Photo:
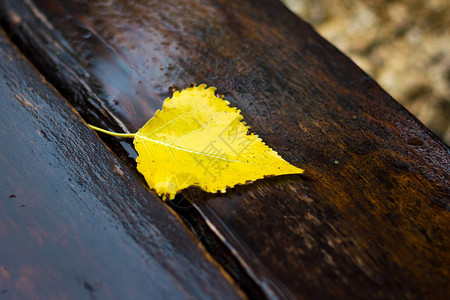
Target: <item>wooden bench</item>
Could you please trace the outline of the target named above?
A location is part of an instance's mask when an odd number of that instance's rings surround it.
[[[0,112],[1,147],[0,152],[0,299],[131,299],[145,299],[152,295],[156,298],[237,298],[243,295],[232,281],[186,229],[177,216],[139,183],[123,163],[107,149],[69,104],[17,50],[0,29],[0,88],[2,105]]]
[[[168,208],[161,204],[152,190],[145,190],[142,179],[135,169],[135,149],[126,141],[100,136],[121,162],[102,147],[96,146],[101,164],[85,150],[63,159],[80,176],[94,176],[97,180],[88,182],[87,190],[95,188],[97,200],[78,189],[65,191],[73,196],[67,205],[74,205],[90,216],[94,233],[108,250],[102,232],[107,230],[112,249],[123,244],[122,239],[132,239],[145,256],[160,261],[176,256],[161,249],[180,251],[187,245],[186,253],[201,261],[196,275],[184,258],[169,265],[182,276],[174,287],[185,291],[171,297],[206,297],[209,290],[213,297],[226,298],[241,295],[227,275],[217,276],[222,266],[249,298],[378,299],[445,299],[449,294],[450,247],[449,148],[385,92],[364,72],[276,0],[219,1],[215,0],[198,2],[193,0],[132,2],[121,0],[103,1],[3,0],[0,19],[12,39],[40,71],[89,123],[117,131],[135,131],[146,122],[174,90],[201,83],[217,87],[220,94],[241,110],[247,123],[273,148],[291,163],[306,170],[305,174],[266,179],[231,189],[225,194],[210,194],[189,188],[169,204],[221,266],[217,267],[200,248],[191,245],[193,241]],[[82,147],[73,140],[99,144],[79,118],[64,126],[57,110],[45,126],[49,144],[57,143],[53,135],[67,133],[67,145]],[[133,259],[140,272],[150,272],[150,263],[136,264],[139,258],[123,254],[124,259]],[[86,200],[90,209],[114,211],[108,219],[87,212]],[[131,278],[125,285],[134,286],[143,295],[149,287]],[[157,237],[142,232],[147,226],[161,230]],[[99,279],[99,285],[107,289],[116,283]],[[195,274],[191,286],[183,289],[190,274]],[[103,271],[101,258],[89,257]],[[208,285],[203,286],[205,274],[213,274]],[[89,172],[97,168],[109,168],[107,173]],[[114,165],[128,166],[115,173]],[[168,282],[162,275],[153,282]],[[14,259],[21,260],[25,255],[18,252]],[[15,124],[14,116],[3,124]],[[61,184],[60,193],[69,186]],[[58,231],[48,229],[48,236]],[[37,213],[33,218],[46,219]],[[110,297],[116,297],[113,287]]]

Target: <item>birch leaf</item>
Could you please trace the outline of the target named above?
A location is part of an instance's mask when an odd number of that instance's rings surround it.
[[[288,163],[262,141],[257,135],[248,132],[249,128],[242,120],[239,109],[229,107],[229,102],[215,95],[215,88],[204,85],[188,88],[180,92],[175,92],[172,97],[165,100],[162,109],[155,114],[134,136],[134,145],[139,155],[137,159],[137,168],[144,176],[150,187],[156,190],[159,195],[166,199],[173,199],[178,192],[190,186],[197,186],[210,193],[222,192],[238,184],[243,184],[269,176],[289,174],[299,174],[304,171]]]

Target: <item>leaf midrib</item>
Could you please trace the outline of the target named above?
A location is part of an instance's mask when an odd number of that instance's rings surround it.
[[[201,155],[215,158],[230,162],[236,162],[244,164],[250,164],[250,163],[239,160],[232,160],[219,156],[209,154],[193,150],[188,149],[183,147],[171,144],[166,143],[158,140],[155,140],[143,135],[136,134],[135,138],[141,138],[154,143],[164,145],[164,146],[174,148],[183,151],[199,155]]]

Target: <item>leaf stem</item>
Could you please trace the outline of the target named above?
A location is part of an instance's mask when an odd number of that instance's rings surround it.
[[[94,130],[107,134],[113,136],[125,138],[135,138],[135,133],[117,133],[105,130],[105,129],[100,128],[93,125],[88,124],[88,126]]]

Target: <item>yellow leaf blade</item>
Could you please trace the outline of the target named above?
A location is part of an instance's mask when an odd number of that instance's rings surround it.
[[[252,133],[248,134],[248,128],[243,121],[238,109],[229,107],[229,102],[215,96],[215,88],[207,88],[204,84],[175,93],[172,98],[167,98],[163,104],[163,108],[136,133],[134,143],[139,156],[137,159],[138,169],[145,177],[150,187],[155,189],[159,195],[173,199],[178,191],[193,185],[198,186],[208,192],[214,193],[220,191],[224,192],[226,188],[263,178],[267,176],[290,174],[301,174],[303,170],[291,165],[280,157],[277,153],[264,144],[258,136]]]

